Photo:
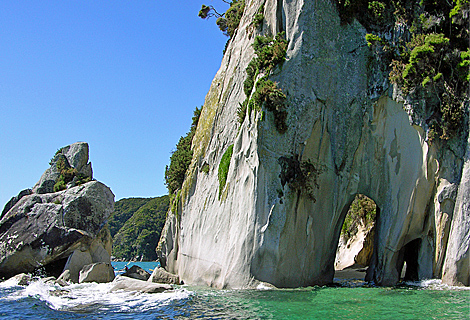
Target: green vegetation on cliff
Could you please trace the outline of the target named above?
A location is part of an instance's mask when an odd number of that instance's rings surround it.
[[[274,69],[284,63],[286,55],[287,45],[284,33],[278,33],[275,38],[264,36],[256,36],[253,46],[256,56],[250,62],[246,69],[247,77],[244,82],[244,91],[246,98],[244,102],[239,106],[238,112],[239,122],[243,123],[247,114],[249,116],[252,110],[262,110],[263,105],[267,110],[273,113],[276,128],[280,133],[284,133],[288,129],[285,121],[287,117],[287,112],[285,108],[286,95],[282,91],[275,82],[268,79]],[[255,93],[252,92],[255,86]],[[259,75],[262,75],[258,80]]]
[[[186,172],[190,165],[193,153],[192,152],[191,145],[197,126],[202,109],[202,107],[200,108],[196,107],[193,116],[190,131],[185,136],[180,138],[175,150],[170,157],[170,165],[165,167],[165,183],[171,196],[176,190],[180,189],[184,181]]]
[[[358,230],[358,226],[361,224],[367,227],[374,226],[377,212],[377,208],[375,202],[371,199],[364,195],[358,193],[350,206],[342,227],[341,233],[345,238],[349,238],[356,234]]]
[[[144,199],[138,198],[123,199],[116,202],[115,211],[110,220],[110,230],[113,237],[113,256],[118,259],[129,260],[135,259],[152,260],[157,260],[155,249],[158,243],[162,229],[164,225],[167,212],[169,208],[169,195],[160,197]],[[122,222],[126,220],[122,225],[116,233],[116,228],[120,226],[118,222]]]
[[[76,169],[71,167],[65,155],[61,154],[62,150],[63,149],[59,149],[56,153],[55,157],[51,160],[50,165],[57,157],[56,165],[58,172],[59,170],[60,175],[57,179],[53,187],[53,191],[56,192],[64,190],[67,188],[67,184],[74,181],[75,185],[80,185],[87,182],[91,181],[91,178],[79,173]]]
[[[229,169],[233,152],[233,148],[234,146],[232,143],[227,149],[223,155],[220,162],[218,171],[219,189],[219,200],[225,187]]]
[[[421,100],[425,98],[429,112],[423,116],[429,129],[428,134],[429,140],[438,139],[447,140],[460,135],[463,131],[465,118],[465,107],[469,102],[470,61],[469,36],[469,20],[470,0],[412,0],[400,1],[386,0],[380,1],[358,0],[337,0],[337,6],[343,23],[350,23],[355,17],[369,32],[366,39],[376,58],[388,69],[390,81],[400,89],[404,97],[414,100]],[[396,26],[395,35],[391,35],[390,26]]]

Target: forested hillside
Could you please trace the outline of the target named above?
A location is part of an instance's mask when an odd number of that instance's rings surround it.
[[[116,259],[129,260],[156,260],[155,248],[158,243],[161,231],[164,225],[166,215],[169,205],[169,197],[167,196],[152,198],[132,198],[122,199],[116,202],[115,207],[115,211],[109,220],[109,226],[113,240],[113,255]]]

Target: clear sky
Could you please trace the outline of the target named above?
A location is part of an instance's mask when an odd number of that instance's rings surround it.
[[[217,27],[214,20],[201,20],[197,15],[202,4],[213,5],[225,12],[228,6],[221,0],[196,0],[174,1],[148,0],[137,1],[101,0],[48,0],[22,1],[6,0],[0,3],[0,207],[21,190],[33,187],[45,170],[56,149],[78,141],[87,141],[90,146],[90,156],[95,178],[112,188],[117,200],[128,197],[152,197],[168,193],[164,183],[164,170],[179,138],[189,130],[193,109],[202,105],[212,80],[220,66],[226,38]]]

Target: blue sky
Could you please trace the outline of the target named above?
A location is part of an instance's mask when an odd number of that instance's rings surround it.
[[[22,189],[32,187],[39,179],[57,149],[78,141],[87,141],[90,146],[90,158],[96,179],[108,185],[113,191],[117,200],[128,197],[149,197],[167,194],[164,184],[164,169],[179,138],[189,130],[193,109],[202,105],[211,82],[220,66],[224,46],[227,39],[218,29],[214,20],[201,20],[197,15],[202,3],[211,4],[224,11],[229,6],[221,0],[162,1],[158,0],[135,1],[93,0],[22,1],[6,0],[0,2],[0,207]]]

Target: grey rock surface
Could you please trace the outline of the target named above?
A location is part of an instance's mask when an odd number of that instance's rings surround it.
[[[459,186],[453,215],[452,224],[450,231],[449,239],[443,271],[443,282],[451,285],[470,286],[470,135],[469,133],[465,163],[463,167],[462,176]]]
[[[71,145],[59,149],[51,160],[50,165],[51,165],[43,174],[32,190],[35,193],[42,194],[54,192],[53,187],[60,175],[60,173],[57,167],[57,161],[64,156],[68,163],[72,168],[76,169],[78,173],[82,174],[86,177],[93,179],[93,174],[91,164],[88,160],[89,156],[89,145],[85,142],[78,142]]]

